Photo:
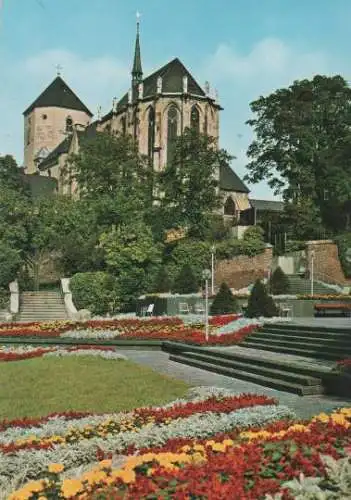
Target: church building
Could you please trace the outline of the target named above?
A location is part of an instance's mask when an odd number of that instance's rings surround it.
[[[222,108],[219,103],[217,92],[213,94],[207,82],[202,88],[178,58],[174,59],[144,78],[141,55],[139,25],[138,21],[130,88],[119,100],[114,98],[110,112],[92,122],[93,114],[59,75],[24,112],[24,158],[26,173],[47,176],[56,179],[58,192],[65,194],[73,194],[78,187],[65,182],[62,171],[69,155],[78,152],[80,142],[83,137],[91,137],[102,131],[133,136],[137,142],[141,154],[148,156],[156,172],[164,169],[171,155],[177,137],[182,134],[186,127],[193,127],[200,132],[213,137],[218,145],[220,132],[219,119]],[[248,196],[249,190],[241,180],[229,166],[223,166],[218,173],[220,193],[223,201],[222,206],[223,216],[230,220],[239,220],[241,213],[251,208]]]

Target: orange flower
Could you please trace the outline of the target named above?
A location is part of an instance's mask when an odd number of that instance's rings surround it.
[[[51,473],[57,474],[61,473],[64,469],[64,466],[62,464],[58,463],[53,463],[48,466],[48,471]]]
[[[61,487],[61,491],[65,499],[69,499],[69,498],[73,497],[83,490],[83,485],[81,481],[77,479],[65,479],[62,484]]]

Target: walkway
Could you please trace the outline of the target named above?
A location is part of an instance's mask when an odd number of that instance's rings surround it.
[[[335,397],[319,396],[306,396],[302,397],[289,393],[283,392],[252,383],[217,374],[204,370],[170,361],[168,353],[157,351],[149,351],[123,350],[123,352],[130,360],[149,367],[162,374],[182,380],[193,386],[213,386],[227,388],[233,390],[238,394],[245,393],[252,393],[261,394],[277,398],[281,404],[286,405],[295,411],[299,418],[309,418],[323,411],[328,412],[338,407],[351,406],[351,399],[347,400]]]

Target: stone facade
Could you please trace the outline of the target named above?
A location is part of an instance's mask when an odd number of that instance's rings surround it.
[[[219,261],[215,270],[215,281],[217,288],[223,282],[227,283],[229,287],[237,290],[241,289],[255,282],[256,279],[262,279],[267,277],[268,273],[272,266],[273,252],[271,247],[265,249],[264,253],[252,257],[241,255],[228,260]]]

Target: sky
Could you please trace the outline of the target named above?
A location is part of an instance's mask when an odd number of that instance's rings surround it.
[[[268,95],[279,88],[289,86],[296,79],[310,78],[317,74],[331,75],[340,74],[350,81],[351,17],[351,0],[66,0],[0,0],[0,154],[13,154],[20,165],[23,161],[23,112],[56,77],[56,65],[62,66],[61,75],[94,114],[101,105],[103,114],[111,109],[113,97],[120,97],[130,87],[130,74],[134,48],[137,10],[141,13],[141,45],[144,76],[176,57],[182,61],[201,86],[208,80],[212,89],[217,89],[222,107],[220,122],[220,145],[237,158],[232,161],[232,167],[241,178],[246,174],[246,151],[253,138],[251,128],[244,123],[252,116],[249,104],[262,95]],[[267,199],[279,199],[263,181],[255,185],[249,185],[252,197]]]

